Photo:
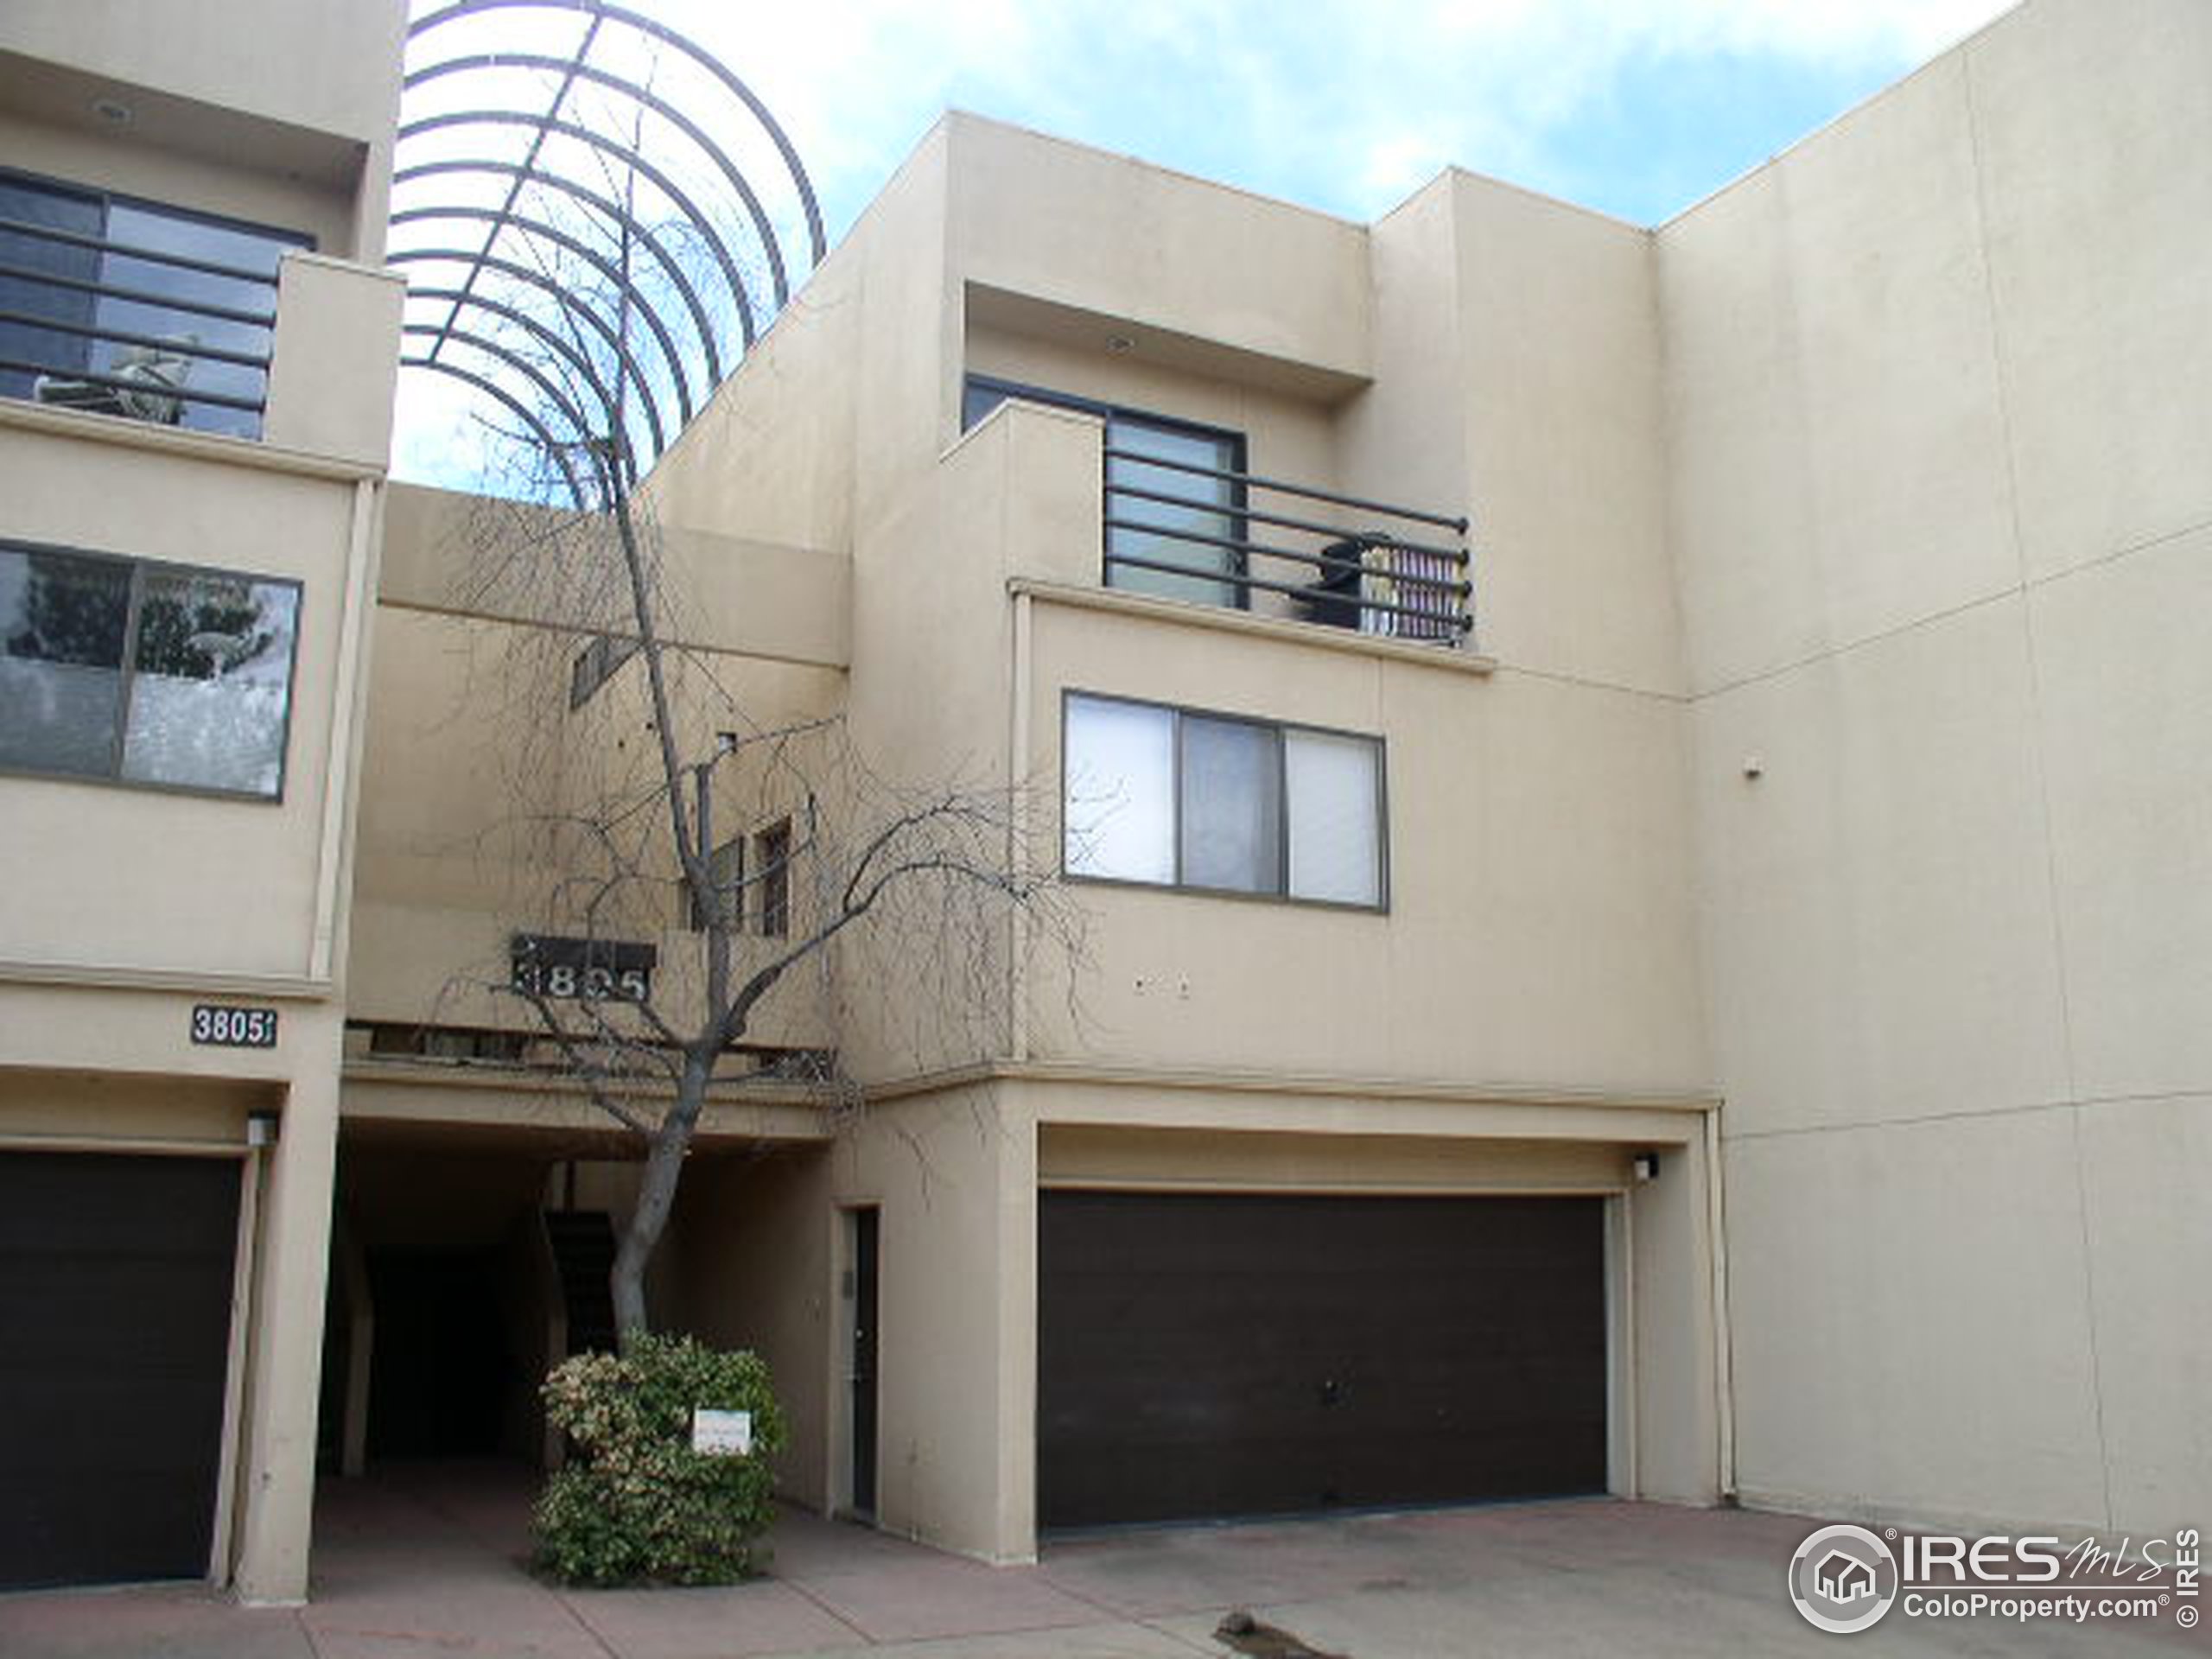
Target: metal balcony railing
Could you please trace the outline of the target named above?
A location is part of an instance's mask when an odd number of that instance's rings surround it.
[[[1459,646],[1473,628],[1466,518],[1416,510],[1110,444],[1106,447],[1104,578],[1109,587],[1276,614],[1375,635]],[[1311,503],[1344,516],[1337,522],[1252,505],[1255,493],[1274,502]],[[1437,529],[1452,532],[1449,543],[1433,535]]]
[[[207,220],[176,210],[17,177],[0,178],[0,395],[159,424],[258,437],[264,410],[276,308],[277,264],[283,252],[305,239]]]

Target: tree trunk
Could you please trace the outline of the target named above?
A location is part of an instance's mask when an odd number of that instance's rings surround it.
[[[643,1277],[669,1220],[688,1150],[701,1113],[709,1068],[692,1055],[687,1056],[676,1099],[651,1145],[632,1220],[622,1238],[608,1278],[620,1344],[626,1352],[636,1338],[649,1331]]]

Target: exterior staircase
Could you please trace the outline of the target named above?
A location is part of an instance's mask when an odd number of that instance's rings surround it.
[[[561,1285],[566,1319],[568,1354],[618,1351],[617,1331],[609,1285],[609,1274],[617,1248],[610,1217],[605,1211],[546,1210],[542,1215]]]

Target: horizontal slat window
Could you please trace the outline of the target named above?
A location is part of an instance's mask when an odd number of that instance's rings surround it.
[[[313,245],[303,233],[232,221],[20,174],[0,172],[0,394],[54,406],[245,437],[258,436],[265,399],[280,263],[285,253]]]

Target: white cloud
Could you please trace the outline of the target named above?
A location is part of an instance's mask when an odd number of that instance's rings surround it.
[[[789,128],[821,188],[849,213],[875,190],[944,105],[954,103],[1274,191],[1363,218],[1376,215],[1450,161],[1500,172],[1529,167],[1630,68],[1730,55],[1900,73],[2001,11],[2008,0],[826,0],[768,9],[728,7],[725,0],[662,0],[657,10],[734,65]]]
[[[1765,150],[1712,162],[1694,141],[1727,111],[1681,111],[1669,174],[1638,193],[1620,181],[1662,163],[1642,153],[1611,154],[1605,145],[1635,145],[1620,112],[1666,103],[1670,75],[1688,85],[1723,67],[1745,76],[1795,73],[1802,85],[1870,89],[1905,72],[2004,10],[2010,0],[806,0],[742,8],[726,0],[629,0],[717,54],[759,95],[790,134],[823,200],[833,238],[845,229],[947,105],[968,108],[1362,219],[1375,219],[1452,162],[1641,217],[1658,217],[1725,181],[1698,170],[1734,171]],[[454,387],[418,391],[417,461],[429,463],[479,446],[483,434],[458,424]],[[719,95],[698,102],[749,178],[764,182],[778,174],[774,154]],[[500,10],[479,22],[560,54],[576,40],[576,16]],[[648,69],[677,102],[689,105],[679,66],[633,53],[621,67]],[[1777,149],[1802,130],[1769,133],[1755,142]],[[1835,111],[1809,111],[1806,130]]]

